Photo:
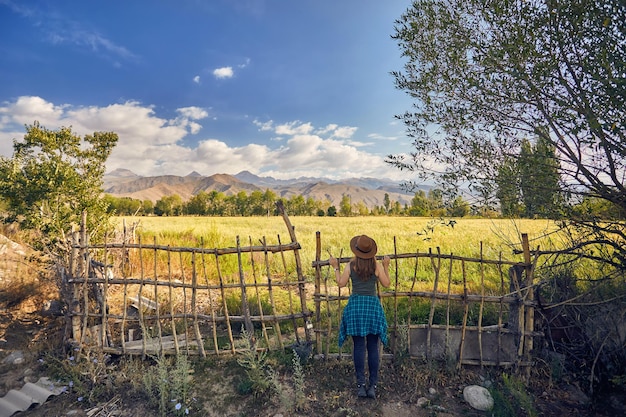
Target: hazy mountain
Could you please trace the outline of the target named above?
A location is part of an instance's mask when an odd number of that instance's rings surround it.
[[[242,191],[246,192],[272,190],[281,197],[288,198],[297,195],[318,200],[328,200],[337,207],[344,195],[349,195],[353,204],[361,201],[369,208],[383,205],[384,195],[388,194],[392,202],[398,201],[402,205],[409,204],[413,194],[408,194],[399,188],[399,184],[390,180],[370,178],[354,178],[338,181],[321,178],[301,178],[286,180],[280,180],[270,177],[261,177],[244,170],[236,175],[220,174],[204,176],[194,171],[186,176],[167,175],[147,177],[139,176],[127,169],[118,169],[104,175],[104,189],[106,193],[119,197],[130,197],[135,199],[157,201],[165,196],[177,194],[185,201],[202,191],[218,191],[228,195],[233,195]]]
[[[125,169],[119,168],[107,174],[106,175],[106,176],[111,177],[121,178],[126,177],[130,178],[134,177],[135,178],[139,177],[138,175],[127,169]]]

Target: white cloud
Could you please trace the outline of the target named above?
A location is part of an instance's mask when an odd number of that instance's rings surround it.
[[[253,119],[253,124],[254,124],[258,127],[260,131],[268,131],[273,130],[273,121],[271,120],[267,122],[261,122],[255,119],[254,121]]]
[[[310,123],[303,123],[299,121],[294,121],[285,124],[277,125],[275,128],[275,133],[282,135],[301,135],[310,133],[314,129]]]
[[[20,139],[24,136],[23,125],[39,120],[44,127],[54,130],[62,126],[72,126],[73,131],[82,136],[98,131],[112,131],[118,133],[119,141],[107,163],[107,172],[120,167],[129,169],[139,175],[147,176],[168,174],[185,175],[193,171],[206,175],[221,173],[235,174],[243,170],[284,179],[305,176],[324,177],[336,179],[354,177],[400,178],[400,173],[383,162],[383,157],[364,151],[360,141],[352,137],[357,129],[353,127],[330,124],[323,128],[316,129],[311,123],[298,121],[283,123],[252,121],[263,134],[249,143],[239,146],[234,146],[218,138],[205,137],[195,142],[190,137],[211,128],[201,122],[211,120],[206,109],[191,106],[177,109],[177,117],[169,119],[157,116],[153,107],[133,101],[101,107],[97,106],[80,107],[63,104],[58,106],[39,97],[21,97],[14,101],[2,103],[0,110],[0,155],[12,155],[12,138]],[[283,141],[273,141],[274,135],[281,135]]]
[[[239,64],[238,67],[242,69],[247,67],[250,63],[250,58],[246,58],[244,63],[243,64]]]
[[[232,67],[228,66],[229,67],[224,67],[218,68],[213,71],[213,75],[218,79],[231,78],[235,75],[234,74]]]
[[[393,141],[398,140],[398,137],[396,136],[384,136],[377,133],[371,133],[367,135],[368,138],[378,140]]]
[[[186,107],[177,109],[177,112],[182,116],[189,119],[199,120],[208,117],[208,113],[204,108],[193,106],[189,106],[191,107]]]
[[[45,126],[52,123],[55,123],[62,117],[65,105],[55,105],[46,101],[39,97],[31,96],[22,96],[12,103],[3,103],[7,106],[0,107],[0,114],[6,117],[7,122],[11,121],[20,125],[31,124],[35,121],[38,121]]]
[[[347,139],[352,137],[356,131],[358,129],[355,127],[338,127],[338,128],[334,130],[333,135],[334,137],[342,139]]]
[[[316,133],[322,135],[330,132],[333,131],[338,128],[338,125],[336,124],[330,124],[325,127],[317,130]]]
[[[193,78],[193,82],[197,84],[200,84],[200,77],[201,76],[197,75]]]

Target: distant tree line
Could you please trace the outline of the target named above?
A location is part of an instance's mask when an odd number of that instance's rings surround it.
[[[397,201],[392,202],[388,193],[384,195],[383,205],[377,205],[370,208],[362,201],[354,201],[350,195],[343,195],[337,207],[328,200],[318,200],[300,195],[295,195],[288,197],[280,197],[273,191],[268,189],[264,191],[254,191],[249,194],[243,191],[233,195],[227,195],[218,191],[202,191],[185,201],[178,195],[165,196],[154,203],[150,200],[141,200],[128,197],[118,197],[108,194],[104,196],[110,214],[125,215],[146,215],[169,216],[189,215],[206,216],[267,216],[280,215],[276,210],[276,202],[280,200],[291,216],[338,216],[347,217],[351,216],[380,215],[432,216],[441,216],[464,217],[471,213],[471,205],[460,197],[449,203],[445,202],[443,194],[440,190],[432,190],[427,193],[422,190],[416,192],[410,204],[403,205]]]

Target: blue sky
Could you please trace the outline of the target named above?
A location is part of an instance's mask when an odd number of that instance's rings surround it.
[[[24,137],[24,125],[38,121],[48,129],[70,126],[81,136],[96,131],[115,131],[121,138],[107,164],[107,171],[125,167],[140,175],[237,173],[246,169],[258,175],[279,178],[322,176],[335,179],[364,176],[402,180],[411,178],[383,162],[386,155],[412,151],[404,126],[393,117],[411,108],[411,98],[395,88],[390,71],[402,69],[401,51],[393,40],[394,22],[411,5],[411,0],[154,0],[148,1],[0,0],[0,143],[0,155],[12,155],[12,139]]]

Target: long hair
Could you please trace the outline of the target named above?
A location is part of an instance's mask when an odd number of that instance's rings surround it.
[[[353,270],[356,274],[362,281],[366,281],[370,279],[373,274],[374,276],[376,269],[376,259],[374,258],[365,259],[357,257],[353,257],[352,266]]]

